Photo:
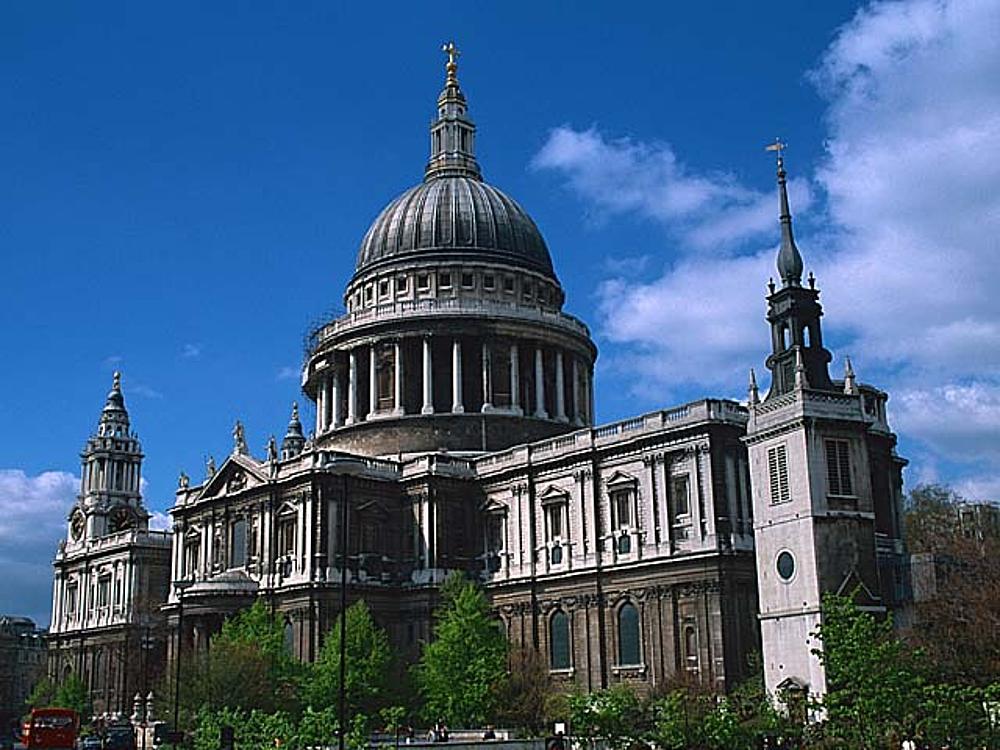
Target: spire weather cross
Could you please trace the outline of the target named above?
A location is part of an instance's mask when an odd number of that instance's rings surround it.
[[[781,141],[780,138],[776,138],[774,142],[766,146],[764,150],[778,153],[777,154],[777,159],[780,165],[783,159],[783,151],[787,148],[787,144]]]

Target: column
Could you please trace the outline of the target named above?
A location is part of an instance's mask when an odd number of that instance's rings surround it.
[[[547,419],[548,415],[545,408],[545,399],[544,370],[543,353],[541,348],[535,348],[535,416],[541,418]]]
[[[565,391],[563,354],[561,350],[555,351],[555,391],[556,419],[563,422],[568,421],[565,409]]]
[[[578,359],[574,356],[571,362],[571,372],[572,392],[571,399],[574,424],[582,425],[583,421],[581,417],[580,402],[580,376]]]
[[[369,402],[368,419],[372,419],[375,415],[377,411],[377,384],[376,361],[376,346],[373,342],[369,348]]]
[[[341,390],[340,386],[341,374],[340,370],[334,369],[330,383],[331,418],[332,426],[335,428],[342,426],[341,399]]]
[[[429,337],[423,338],[423,402],[421,413],[426,415],[434,413],[433,396],[432,365],[432,360],[431,341]]]
[[[326,430],[325,402],[326,394],[326,382],[321,380],[318,384],[316,394],[316,434],[319,435]]]
[[[398,415],[404,414],[404,409],[402,391],[402,358],[403,352],[401,343],[398,339],[394,344],[394,413]]]
[[[355,423],[357,419],[357,358],[355,350],[352,349],[349,353],[349,368],[348,391],[348,411],[346,424],[350,425]]]
[[[519,415],[523,413],[520,404],[519,361],[519,355],[517,343],[512,343],[510,347],[510,380],[511,402],[511,409],[514,413]]]
[[[462,388],[461,342],[456,338],[453,343],[452,370],[452,392],[453,398],[452,413],[463,413],[464,411]]]
[[[483,403],[481,411],[486,412],[492,411],[493,407],[492,401],[490,380],[491,376],[491,367],[489,345],[485,339],[482,344],[482,399]]]

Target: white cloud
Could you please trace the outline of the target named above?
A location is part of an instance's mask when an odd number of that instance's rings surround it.
[[[65,538],[66,520],[79,488],[79,478],[67,472],[49,471],[30,477],[23,470],[0,469],[0,568],[6,572],[0,579],[0,611],[22,613],[33,618],[40,626],[47,626],[51,595],[52,563],[59,539]]]
[[[645,143],[627,138],[609,138],[593,128],[584,131],[563,126],[554,129],[533,161],[534,168],[556,170],[564,176],[569,187],[593,206],[598,220],[621,214],[634,214],[663,223],[690,248],[716,251],[773,231],[776,200],[773,193],[754,190],[743,185],[731,174],[716,172],[698,173],[680,161],[671,145],[664,143]],[[805,211],[813,199],[806,181],[794,180],[789,187],[800,211]]]
[[[201,344],[187,343],[182,347],[181,357],[189,359],[200,357],[203,348]]]
[[[150,530],[165,531],[172,529],[172,524],[170,516],[166,513],[159,511],[152,511],[149,521],[149,526]]]
[[[282,366],[276,374],[275,378],[277,381],[288,380],[297,380],[300,376],[301,373],[299,368],[291,366]]]
[[[1000,459],[1000,295],[1000,149],[1000,3],[977,0],[910,0],[867,5],[839,31],[809,77],[828,102],[826,154],[814,177],[824,198],[822,238],[799,238],[808,266],[817,270],[827,314],[824,322],[854,357],[861,378],[890,390],[896,427],[931,450],[925,462],[936,465],[938,455],[964,464],[964,476],[981,475],[981,461]],[[600,286],[601,333],[617,345],[611,367],[642,362],[663,391],[687,381],[736,389],[746,365],[760,362],[767,340],[762,324],[762,282],[773,273],[773,251],[737,256],[732,247],[752,239],[777,239],[773,191],[762,193],[738,184],[731,176],[708,173],[684,164],[670,146],[561,127],[554,130],[533,164],[558,171],[600,218],[629,214],[658,221],[680,242],[673,248],[681,258],[659,278],[638,282],[614,277]],[[814,193],[803,181],[792,184],[792,209],[800,216]],[[713,261],[696,256],[707,248],[715,249]]]
[[[127,388],[128,394],[135,395],[142,397],[153,399],[159,399],[163,398],[163,394],[155,389],[143,383],[132,383]]]

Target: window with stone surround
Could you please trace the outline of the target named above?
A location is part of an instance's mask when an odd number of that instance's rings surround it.
[[[699,667],[697,629],[692,621],[684,624],[683,631],[684,663],[687,671],[692,672],[697,672]]]
[[[619,657],[618,662],[620,666],[635,666],[641,664],[641,650],[639,613],[635,605],[630,602],[626,602],[619,608],[617,617],[618,627],[618,645]]]
[[[200,533],[194,532],[188,535],[184,540],[184,562],[182,574],[182,578],[187,579],[192,579],[196,574],[199,566],[200,550]]]
[[[68,620],[76,620],[78,601],[78,585],[75,581],[67,584],[66,590],[65,607],[65,613]]]
[[[97,592],[97,606],[102,609],[107,607],[109,604],[111,584],[111,578],[110,574],[100,575],[98,579]]]
[[[246,563],[247,524],[246,519],[241,517],[234,521],[230,527],[230,546],[229,567],[232,568],[244,567]]]
[[[850,449],[850,444],[848,440],[840,439],[826,439],[825,445],[827,468],[828,491],[830,495],[845,497],[853,496],[853,486],[851,474]]]
[[[278,556],[290,555],[294,556],[296,551],[297,521],[297,517],[295,513],[286,513],[279,516],[278,523]]]
[[[550,617],[549,624],[550,668],[554,670],[567,670],[571,668],[570,632],[568,613],[558,610]]]
[[[787,463],[787,447],[783,444],[768,448],[768,470],[771,504],[777,504],[791,501],[789,478]]]

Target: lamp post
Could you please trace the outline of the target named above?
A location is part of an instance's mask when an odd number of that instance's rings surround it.
[[[178,603],[178,621],[175,657],[174,692],[174,721],[173,726],[174,732],[179,731],[179,705],[181,665],[183,634],[183,592],[194,582],[187,580],[179,580],[174,582],[174,586],[177,593]]]

